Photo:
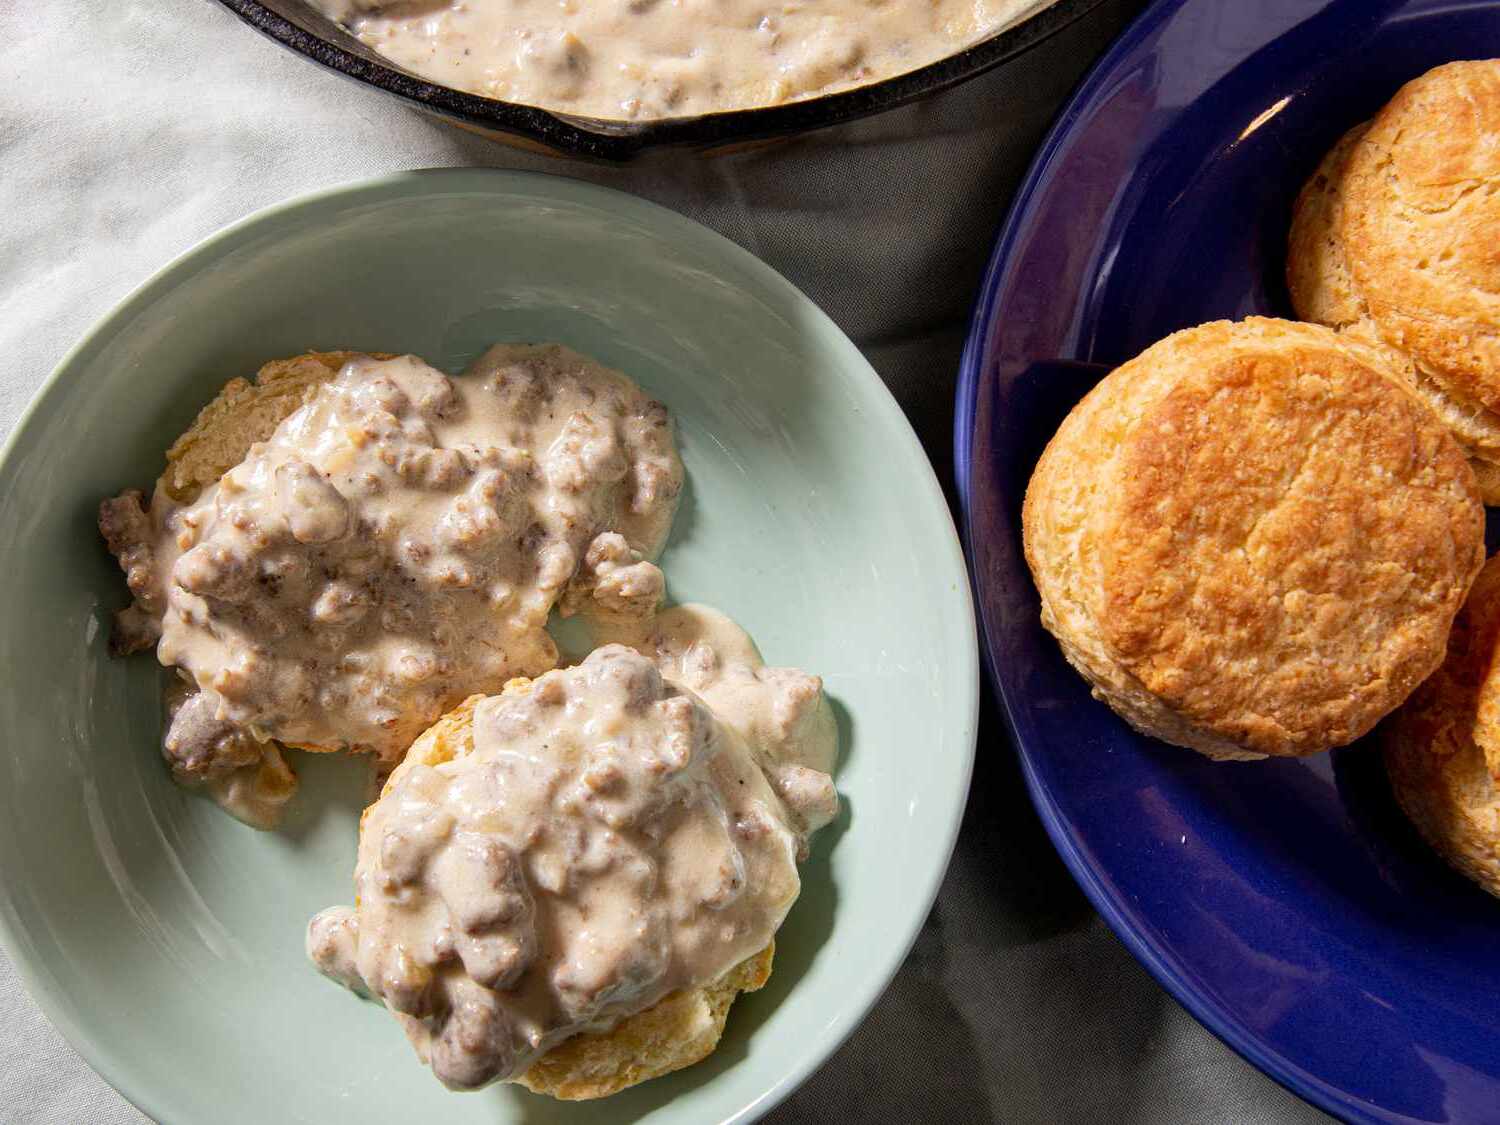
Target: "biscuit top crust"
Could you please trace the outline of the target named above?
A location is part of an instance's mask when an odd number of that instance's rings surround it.
[[[1096,613],[1105,640],[1128,670],[1170,706],[1252,749],[1276,755],[1347,743],[1369,729],[1432,671],[1443,653],[1444,637],[1482,560],[1483,513],[1464,457],[1437,420],[1391,378],[1358,363],[1334,343],[1316,347],[1319,330],[1299,328],[1296,336],[1203,351],[1188,365],[1203,329],[1179,333],[1133,362],[1148,368],[1158,359],[1185,372],[1142,415],[1111,464],[1104,491],[1115,500],[1095,517],[1101,580]],[[1229,343],[1275,322],[1231,327]]]
[[[1436,68],[1403,87],[1349,152],[1344,188],[1343,239],[1350,273],[1382,335],[1432,373],[1492,409],[1500,407],[1500,60],[1457,62]]]

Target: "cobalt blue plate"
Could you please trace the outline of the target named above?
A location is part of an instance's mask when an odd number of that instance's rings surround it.
[[[989,660],[1035,802],[1060,852],[1101,914],[1162,984],[1214,1033],[1283,1084],[1328,1111],[1358,1122],[1500,1122],[1500,904],[1428,854],[1394,806],[1378,758],[1360,746],[1305,760],[1222,766],[1134,734],[1090,694],[1038,623],[1039,602],[1019,548],[1021,496],[1038,455],[1060,420],[1106,366],[1122,362],[1169,332],[1214,318],[1291,314],[1282,279],[1285,236],[1296,191],[1340,133],[1375,112],[1403,82],[1446,60],[1500,56],[1500,0],[1159,0],[1126,32],[1073,97],[1020,190],[989,267],[965,351],[957,408],[956,463]]]

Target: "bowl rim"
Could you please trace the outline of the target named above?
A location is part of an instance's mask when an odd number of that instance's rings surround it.
[[[222,254],[255,237],[261,227],[304,208],[342,199],[353,203],[372,193],[418,197],[495,192],[520,183],[544,189],[548,198],[632,210],[716,246],[728,260],[762,284],[787,294],[855,358],[852,376],[870,392],[864,405],[882,415],[920,467],[917,485],[949,533],[932,549],[947,562],[959,615],[968,625],[947,654],[957,665],[951,678],[965,697],[964,713],[954,715],[961,754],[945,804],[933,810],[942,833],[887,962],[836,1017],[820,1027],[823,1041],[749,1103],[724,1119],[724,1123],[754,1121],[785,1100],[844,1045],[884,994],[908,956],[930,912],[951,861],[968,798],[977,751],[980,690],[978,625],[963,547],[953,514],[931,462],[895,397],[859,349],[817,304],[775,269],[722,234],[667,207],[623,191],[553,173],[485,168],[431,168],[395,172],[327,187],[261,208],[210,234],[171,259],[128,292],[69,349],[28,400],[0,447],[0,482],[5,479],[35,417],[74,390],[70,374],[127,329],[138,313],[182,282],[178,275],[208,266]],[[57,1031],[97,1074],[140,1111],[163,1123],[169,1120],[151,1107],[159,1098],[137,1084],[127,1063],[73,1015],[65,987],[39,963],[33,966],[8,881],[0,878],[0,942],[28,993]],[[9,865],[0,836],[0,872]]]
[[[666,118],[638,123],[604,121],[555,113],[543,108],[493,99],[431,82],[374,56],[358,53],[271,10],[262,0],[216,0],[243,21],[282,46],[352,80],[385,91],[407,103],[482,133],[499,133],[530,141],[554,152],[605,161],[626,161],[660,146],[713,149],[814,130],[878,113],[955,86],[1031,49],[1099,7],[1105,0],[1055,0],[987,39],[911,71],[851,89],[778,105],[720,112],[696,117]]]
[[[1016,750],[1031,799],[1060,856],[1089,901],[1126,948],[1176,1001],[1223,1043],[1290,1092],[1339,1119],[1364,1125],[1382,1125],[1391,1119],[1370,1113],[1369,1107],[1299,1065],[1246,1030],[1227,1008],[1198,984],[1192,969],[1172,949],[1151,937],[1128,901],[1110,887],[1084,854],[1081,841],[1053,795],[1041,781],[1030,755],[1023,752],[1017,713],[1023,704],[993,670],[1001,655],[995,648],[987,603],[978,589],[972,502],[973,448],[978,399],[985,376],[986,341],[998,313],[998,295],[1012,273],[1014,249],[1032,220],[1032,210],[1051,185],[1051,167],[1072,141],[1074,126],[1111,87],[1120,68],[1158,33],[1159,29],[1193,0],[1153,0],[1096,62],[1065,105],[1034,157],[1007,212],[974,304],[960,362],[954,426],[955,469],[966,558],[975,582],[985,676],[996,692],[1008,734]]]

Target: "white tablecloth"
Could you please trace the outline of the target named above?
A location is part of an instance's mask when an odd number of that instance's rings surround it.
[[[690,214],[746,246],[810,293],[863,349],[902,402],[944,478],[951,477],[950,432],[954,375],[966,319],[994,230],[1042,132],[1081,73],[1138,5],[1118,0],[1023,60],[925,104],[783,146],[712,160],[672,154],[622,168],[583,166],[518,153],[457,131],[325,72],[258,37],[208,0],[0,0],[0,370],[0,428],[7,430],[40,382],[75,339],[149,273],[221,225],[306,190],[400,168],[488,164],[565,172],[632,190]],[[933,914],[901,975],[855,1038],[777,1113],[777,1121],[1252,1122],[1317,1121],[1320,1117],[1223,1048],[1161,991],[1092,913],[1048,844],[1026,800],[1003,733],[990,713],[981,735],[981,767],[957,855]],[[140,1122],[142,1118],[83,1064],[46,1022],[0,953],[0,1120],[7,1122]]]

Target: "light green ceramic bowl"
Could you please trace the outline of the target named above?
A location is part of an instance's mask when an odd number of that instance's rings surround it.
[[[0,929],[33,994],[81,1053],[135,1104],[164,1122],[689,1122],[745,1120],[776,1104],[838,1046],[884,989],[928,912],[954,840],[973,762],[977,700],[976,636],[961,550],[934,474],[896,405],[856,349],[801,293],[742,249],[677,215],[628,196],[559,178],[477,171],[404,174],[300,200],[242,221],[173,263],[118,308],[60,366],[18,426],[0,459],[0,648],[4,744],[0,762]],[[505,1086],[465,1095],[446,1092],[416,1060],[393,1019],[317,975],[302,955],[304,922],[320,907],[349,900],[363,769],[346,759],[298,757],[305,787],[283,832],[259,834],[173,786],[157,752],[159,670],[152,658],[110,659],[104,637],[124,586],[93,525],[99,498],[155,479],[164,448],[223,382],[270,359],[314,348],[409,351],[456,371],[493,340],[561,340],[633,375],[675,414],[690,483],[663,561],[673,599],[709,601],[747,625],[768,660],[820,672],[840,717],[843,818],[819,837],[766,989],[737,1002],[722,1046],[707,1062],[600,1103],[562,1104]]]

